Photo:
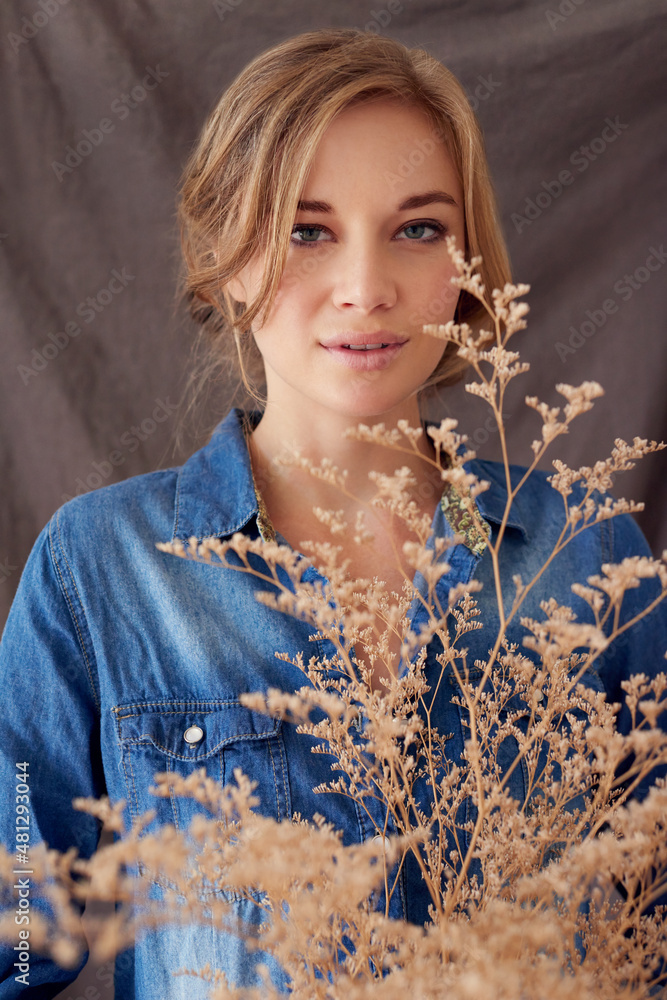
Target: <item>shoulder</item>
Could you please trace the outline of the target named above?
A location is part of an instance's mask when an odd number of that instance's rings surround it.
[[[180,468],[171,468],[136,476],[73,498],[56,511],[47,526],[52,545],[58,548],[67,543],[76,542],[77,548],[106,549],[115,542],[123,541],[128,543],[141,536],[158,534],[162,540],[172,537],[175,504]]]
[[[525,583],[539,577],[522,608],[522,614],[541,619],[541,601],[553,597],[559,605],[571,608],[577,621],[595,624],[596,619],[588,603],[573,586],[603,583],[600,589],[605,595],[603,617],[607,634],[616,629],[618,636],[597,660],[596,665],[611,701],[623,703],[622,680],[641,671],[652,677],[663,668],[667,636],[667,601],[661,600],[661,581],[647,565],[637,567],[637,560],[651,559],[651,550],[639,526],[629,513],[597,517],[600,507],[604,510],[608,495],[595,493],[587,525],[580,519],[570,528],[566,509],[586,503],[587,495],[581,484],[574,484],[572,492],[564,498],[549,482],[550,473],[538,469],[528,475],[525,468],[514,466],[509,469],[510,490],[520,487],[512,505],[500,553],[500,571],[502,583],[511,592],[510,582],[517,573]],[[480,511],[496,533],[504,513],[508,495],[505,469],[502,464],[484,461],[472,461],[465,467],[490,485],[476,500]],[[490,591],[493,584],[491,561],[482,561],[478,574]],[[622,571],[617,585],[604,583],[614,578],[610,566],[622,564],[629,559],[627,582]],[[628,725],[627,709],[621,717],[622,726]],[[608,610],[614,605],[617,611],[610,616]]]
[[[517,491],[512,503],[507,523],[511,527],[520,528],[525,540],[540,549],[555,545],[565,528],[569,509],[586,503],[587,495],[585,489],[580,483],[574,483],[570,493],[564,497],[550,482],[551,472],[539,469],[529,472],[525,466],[511,465],[509,469],[509,489]],[[596,563],[617,562],[632,555],[651,556],[650,549],[639,526],[630,514],[624,513],[598,519],[593,515],[586,518],[589,526],[579,531],[584,522],[579,522],[567,543],[571,558],[577,558],[585,551]],[[477,501],[481,514],[492,523],[500,523],[504,514],[508,496],[508,485],[505,467],[501,463],[482,460],[473,460],[466,465],[466,469],[489,484],[488,489],[478,497]],[[595,492],[591,497],[592,504],[599,509],[610,497]]]
[[[483,517],[492,524],[500,525],[505,517],[510,490],[514,494],[506,520],[509,527],[520,530],[526,541],[534,542],[545,535],[550,536],[561,528],[565,520],[566,510],[562,497],[553,489],[548,480],[548,473],[541,470],[534,470],[528,474],[528,468],[512,464],[507,471],[502,463],[475,459],[466,464],[466,469],[486,484],[486,488],[477,498],[477,504]]]
[[[231,410],[227,417],[216,426],[206,444],[187,459],[183,465],[140,475],[71,499],[56,512],[45,530],[49,537],[52,559],[65,561],[70,557],[79,562],[92,559],[99,564],[105,559],[130,571],[130,563],[143,566],[155,556],[157,543],[208,537],[225,537],[244,527],[257,513],[257,504],[244,431],[246,414],[239,410]]]

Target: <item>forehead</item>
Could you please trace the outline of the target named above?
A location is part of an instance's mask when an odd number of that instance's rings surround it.
[[[334,131],[338,128],[345,128],[354,127],[356,123],[365,126],[374,121],[382,121],[388,124],[399,122],[406,127],[423,126],[432,131],[433,126],[430,118],[424,108],[417,104],[397,96],[385,95],[366,98],[360,98],[340,110],[329,126],[329,130]]]
[[[321,188],[340,190],[364,190],[378,196],[401,195],[421,188],[424,184],[432,186],[447,184],[458,201],[461,193],[457,170],[445,145],[432,121],[422,108],[396,98],[386,97],[344,108],[329,125],[317,147],[303,193],[306,198],[326,194]]]

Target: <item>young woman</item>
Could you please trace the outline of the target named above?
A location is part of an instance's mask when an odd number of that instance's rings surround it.
[[[457,320],[478,329],[484,312],[471,294],[454,291],[445,237],[452,234],[468,258],[480,254],[485,288],[502,288],[510,276],[478,127],[461,86],[444,67],[427,53],[357,30],[327,30],[298,36],[257,57],[232,83],[213,112],[185,171],[181,209],[187,288],[194,314],[211,334],[216,351],[236,353],[243,383],[265,396],[261,412],[231,411],[205,447],[179,468],[151,473],[75,499],[58,511],[39,537],[23,575],[2,645],[2,685],[7,693],[2,746],[4,787],[13,787],[15,764],[23,761],[30,790],[30,840],[89,855],[97,846],[97,824],[71,807],[75,795],[127,800],[127,821],[153,808],[156,821],[186,827],[197,806],[191,800],[155,798],[149,791],[157,770],[187,775],[199,767],[224,784],[237,766],[257,781],[261,811],[278,819],[322,813],[352,844],[393,829],[377,801],[364,814],[342,796],[314,796],[313,787],[330,778],[329,767],[295,728],[242,707],[240,695],[277,687],[289,692],[303,684],[303,674],[273,653],[312,655],[314,628],[257,603],[252,577],[173,557],[157,549],[156,542],[245,535],[280,540],[298,550],[302,541],[332,539],[312,508],[339,509],[350,524],[375,491],[367,470],[394,473],[397,456],[385,447],[344,437],[345,429],[360,422],[420,425],[419,397],[426,387],[454,382],[463,370],[455,347],[422,333],[423,323]],[[116,962],[116,995],[124,999],[205,996],[203,982],[170,975],[177,967],[218,966],[238,985],[256,982],[257,955],[234,936],[194,927],[150,933]],[[601,563],[648,550],[628,517],[593,527],[554,562],[525,609],[539,617],[538,602],[548,593],[590,621],[590,607],[569,591],[569,582],[599,572]],[[563,521],[562,499],[536,474],[519,493],[507,523],[502,573],[507,584],[517,572],[528,578],[552,548]],[[354,543],[338,539],[353,576],[378,576],[397,592],[412,573],[399,559],[409,533],[390,515],[378,509],[365,522],[374,535],[372,567]],[[613,701],[622,701],[621,681],[631,673],[657,671],[667,640],[663,621],[637,624],[619,654],[601,656],[599,676],[587,678]],[[438,593],[476,576],[484,585],[483,613],[494,623],[494,584],[486,537],[471,529],[453,549]],[[423,434],[420,455],[400,459],[414,474],[413,498],[438,538],[454,534],[441,499],[442,482],[426,459],[434,457],[432,440]],[[424,924],[429,900],[414,859],[408,858],[388,913]],[[325,458],[348,471],[348,497],[299,467],[280,472],[273,460],[292,444],[316,464]],[[472,468],[491,483],[476,504],[493,537],[502,521],[507,492],[503,468],[473,461]],[[465,729],[450,686],[444,685],[434,712],[434,724],[450,737],[452,761],[462,754]],[[45,997],[76,974],[32,956],[29,985]],[[0,997],[20,996],[11,949],[5,949]],[[238,916],[251,924],[261,917],[250,901],[238,901]],[[485,655],[487,643],[471,632],[469,660]],[[14,816],[3,812],[4,843],[14,845]],[[525,795],[521,768],[515,769],[510,790],[518,799]],[[647,597],[642,587],[624,611],[630,619]],[[371,669],[370,684],[379,688],[386,666]],[[332,653],[320,639],[317,654]],[[356,657],[371,668],[362,648]]]

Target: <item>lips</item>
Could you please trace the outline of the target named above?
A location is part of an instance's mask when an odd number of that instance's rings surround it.
[[[352,350],[363,351],[376,350],[385,348],[389,346],[387,343],[380,343],[376,344],[372,344],[356,345],[347,344],[341,345],[345,348]]]
[[[359,371],[378,371],[387,368],[401,352],[404,345],[408,342],[408,338],[392,331],[381,330],[366,333],[349,331],[321,342],[321,346],[325,348],[331,357],[344,366]]]
[[[326,348],[342,348],[354,350],[378,350],[397,345],[403,345],[408,339],[405,335],[392,331],[382,329],[368,332],[360,331],[347,331],[321,341],[322,346]]]

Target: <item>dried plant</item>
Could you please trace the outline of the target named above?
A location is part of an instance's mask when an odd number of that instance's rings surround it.
[[[489,550],[495,588],[494,625],[480,620],[479,582],[455,586],[443,604],[434,588],[448,568],[448,552],[461,536],[427,545],[432,526],[413,499],[414,479],[407,468],[375,477],[375,504],[404,522],[414,538],[400,555],[415,574],[397,595],[376,579],[351,579],[335,538],[343,533],[361,547],[373,544],[362,517],[347,525],[340,511],[315,511],[333,539],[301,546],[305,559],[286,546],[243,535],[159,546],[183,558],[204,561],[256,577],[258,601],[306,621],[335,646],[335,657],[290,660],[304,675],[300,689],[243,696],[244,705],[298,726],[332,762],[332,780],[317,791],[350,797],[362,811],[379,802],[394,835],[350,846],[320,817],[277,822],[258,813],[251,779],[239,772],[224,790],[199,770],[190,776],[156,775],[156,795],[193,797],[202,808],[185,833],[168,826],[144,834],[149,817],[122,832],[122,803],[79,802],[122,837],[87,860],[42,849],[32,851],[33,881],[40,879],[53,912],[32,925],[34,942],[67,965],[84,945],[77,904],[92,897],[122,902],[113,918],[92,926],[92,953],[104,960],[132,942],[139,927],[200,920],[242,935],[234,915],[235,899],[251,899],[267,918],[248,944],[272,956],[289,978],[291,993],[303,998],[436,998],[597,998],[653,995],[666,981],[667,944],[660,898],[667,888],[667,786],[658,773],[667,765],[667,739],[658,722],[667,704],[666,674],[638,675],[623,684],[633,727],[625,735],[615,726],[618,711],[590,681],[598,658],[667,595],[666,562],[636,555],[583,581],[571,580],[573,593],[592,609],[586,624],[553,598],[540,601],[540,620],[526,614],[527,599],[556,557],[583,531],[603,520],[640,509],[642,505],[608,497],[614,476],[662,444],[617,440],[609,459],[574,471],[556,459],[550,484],[563,498],[563,526],[551,552],[529,581],[514,576],[514,594],[503,594],[501,563],[511,504],[550,446],[603,392],[596,382],[556,386],[566,402],[562,410],[530,397],[525,401],[543,421],[530,466],[518,478],[511,473],[502,414],[507,385],[529,368],[507,344],[526,324],[525,285],[507,285],[487,300],[474,259],[469,262],[449,243],[459,285],[486,305],[490,329],[475,334],[466,324],[424,327],[427,333],[454,342],[476,376],[466,389],[489,404],[496,418],[509,498],[501,524],[493,537],[474,500],[488,487],[465,467],[472,454],[451,418],[429,428],[450,522]],[[415,861],[431,901],[426,927],[388,918],[389,906],[407,857]],[[448,756],[448,734],[436,731],[431,714],[448,678],[468,735],[460,761]],[[349,434],[414,457],[423,430],[401,423],[395,428],[359,426]],[[262,989],[234,988],[217,969],[179,970],[210,982],[212,999],[280,996],[267,973]],[[349,494],[345,471],[295,454],[288,459]],[[630,620],[621,613],[625,594],[647,578],[655,578],[654,597]],[[469,663],[465,636],[487,627],[488,656]],[[518,767],[524,773],[525,802],[510,795],[510,778]],[[438,642],[437,674],[425,670],[427,644]],[[3,856],[2,880],[12,886],[14,859]],[[652,788],[641,802],[632,795],[651,776]],[[409,627],[415,602],[423,609],[416,632]],[[147,888],[157,880],[164,890],[157,903]],[[318,583],[303,578],[311,564],[321,572]],[[518,626],[524,635],[523,648],[508,637]],[[383,667],[381,685],[370,683],[377,666]]]

